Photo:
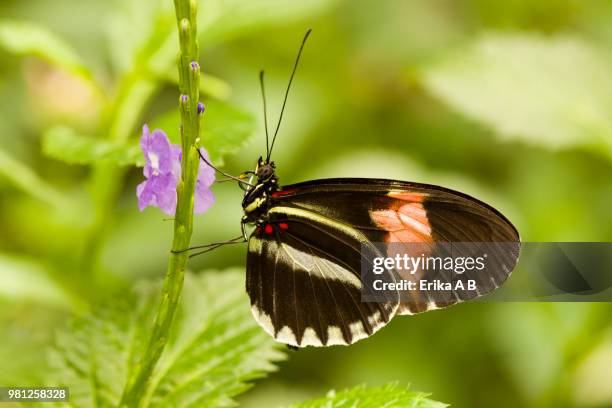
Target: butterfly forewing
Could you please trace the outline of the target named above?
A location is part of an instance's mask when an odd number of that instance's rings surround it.
[[[477,283],[478,291],[453,291],[443,295],[432,292],[424,293],[414,292],[403,294],[398,314],[411,314],[442,307],[481,296],[500,286],[508,277],[514,268],[519,257],[519,235],[513,225],[495,209],[482,202],[462,193],[431,185],[379,179],[326,179],[286,186],[273,195],[273,206],[288,207],[318,215],[361,234],[366,242],[418,244],[419,251],[433,257],[448,254],[448,243],[471,244],[454,246],[455,256],[461,256],[461,248],[465,248],[466,253],[474,250],[481,243],[487,250],[489,266],[486,274],[474,271],[465,273],[465,279],[474,279]],[[429,279],[436,276],[449,281],[448,271],[427,271]],[[322,251],[336,252],[336,248],[326,248]],[[390,244],[389,251],[393,251],[395,247]]]

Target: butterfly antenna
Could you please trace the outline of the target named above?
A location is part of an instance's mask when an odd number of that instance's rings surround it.
[[[291,75],[289,81],[285,94],[279,118],[274,134],[272,142],[266,158],[266,163],[269,163],[272,151],[280,126],[285,108],[290,88],[298,65],[304,46],[312,30],[313,29],[308,29],[304,36],[296,58]]]
[[[266,140],[266,153],[268,158],[270,156],[269,139],[268,127],[267,114],[267,108],[265,92],[264,81],[264,72],[265,71],[261,70],[259,75],[261,91],[263,106],[264,121]]]

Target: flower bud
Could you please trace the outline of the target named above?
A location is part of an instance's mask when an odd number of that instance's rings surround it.
[[[190,23],[188,19],[184,18],[180,21],[181,34],[186,35],[188,35],[190,31]]]
[[[184,18],[180,21],[179,40],[183,47],[187,47],[190,41],[191,31],[191,26],[189,20],[185,18]]]
[[[185,113],[189,112],[190,109],[189,96],[185,94],[181,94],[179,98],[179,105],[181,112],[185,112]]]

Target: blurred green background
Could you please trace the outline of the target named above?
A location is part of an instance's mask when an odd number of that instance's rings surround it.
[[[207,107],[204,144],[231,174],[251,169],[265,149],[257,71],[266,68],[270,116],[275,119],[299,42],[306,28],[314,29],[298,71],[274,153],[281,184],[322,177],[383,177],[438,184],[474,195],[498,208],[515,223],[524,241],[611,241],[612,237],[612,5],[610,1],[546,0],[384,0],[310,0],[298,3],[276,0],[201,0],[200,47]],[[178,124],[174,58],[177,52],[172,1],[118,0],[2,0],[0,12],[0,384],[37,384],[46,368],[46,353],[55,332],[71,314],[84,312],[93,303],[141,278],[163,276],[171,237],[171,224],[156,207],[139,213],[134,190],[143,177],[140,169],[130,164],[138,154],[136,144],[142,123],[161,124],[176,141]],[[460,407],[612,407],[612,307],[606,304],[478,303],[397,319],[373,337],[348,348],[309,349],[292,352],[280,368],[238,399],[244,407],[276,406],[356,384],[379,385],[393,380],[433,394],[433,398]],[[196,220],[194,244],[233,238],[239,231],[241,191],[232,183],[215,185],[216,206]],[[191,261],[192,270],[244,266],[245,247],[224,248]],[[87,138],[108,141],[106,155],[86,157],[72,141]],[[11,24],[23,20],[54,33],[60,45],[44,34],[28,31],[15,37]],[[116,155],[129,164],[117,167]]]

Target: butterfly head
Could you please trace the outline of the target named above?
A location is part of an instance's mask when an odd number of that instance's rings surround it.
[[[251,180],[257,179],[255,184],[246,188],[242,204],[245,214],[242,222],[262,222],[269,207],[268,203],[272,194],[278,190],[278,180],[275,174],[275,167],[274,162],[264,161],[261,156],[258,161],[254,172],[247,172],[251,174]]]
[[[257,165],[255,171],[257,178],[257,183],[265,183],[276,179],[275,170],[275,163],[266,161],[264,162],[262,157],[259,157]]]

